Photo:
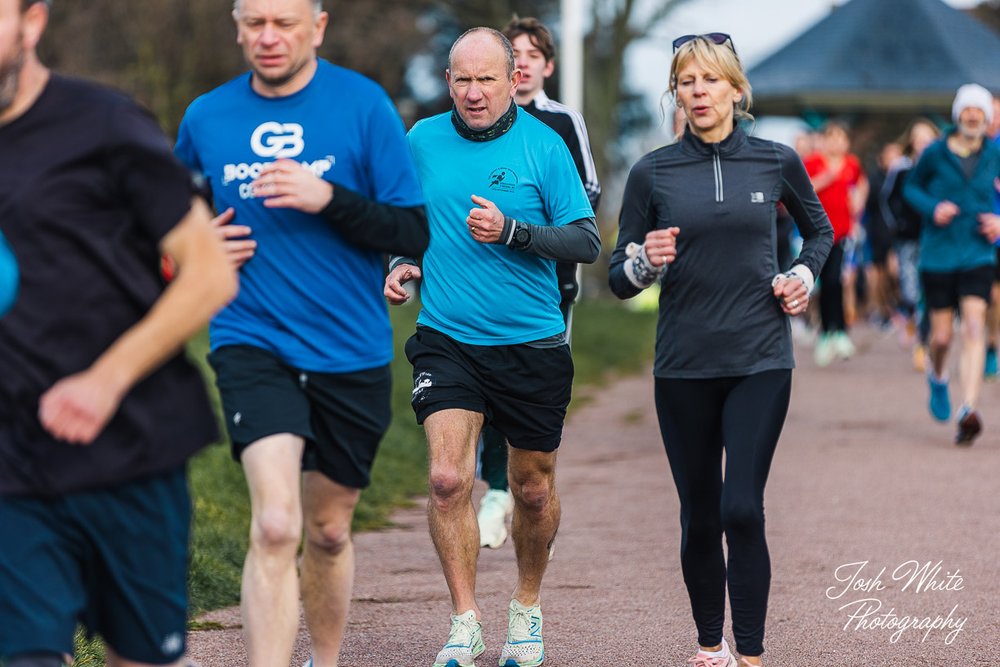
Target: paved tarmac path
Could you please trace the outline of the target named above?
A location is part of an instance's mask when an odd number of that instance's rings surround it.
[[[892,338],[861,328],[854,334],[860,351],[855,359],[818,370],[806,348],[798,350],[792,402],[765,496],[773,571],[765,653],[767,667],[1000,666],[1000,384],[986,385],[982,401],[986,433],[969,449],[952,445],[953,426],[934,423],[926,411],[926,384]],[[678,505],[655,419],[650,376],[621,380],[594,394],[594,400],[575,411],[567,425],[557,473],[564,517],[543,590],[547,667],[618,665],[681,667],[694,650],[696,638],[679,566]],[[395,529],[356,536],[358,574],[341,667],[429,667],[448,632],[449,597],[428,535],[422,499],[416,508],[397,513]],[[481,552],[478,590],[487,649],[477,663],[495,666],[505,633],[506,609],[516,573],[510,542],[500,550]],[[246,665],[236,609],[206,615],[226,629],[192,632],[189,654],[205,667]],[[923,622],[948,623],[948,627],[928,630],[877,627],[874,622]],[[308,636],[303,628],[296,649],[296,667],[308,657]],[[915,565],[927,566],[923,587],[919,574],[906,586]],[[855,571],[859,590],[843,591]]]

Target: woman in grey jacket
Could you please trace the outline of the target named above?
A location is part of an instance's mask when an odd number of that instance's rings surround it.
[[[749,117],[751,89],[728,34],[714,33],[675,39],[669,91],[687,116],[687,128],[679,143],[648,153],[632,169],[625,189],[617,246],[611,259],[609,282],[617,297],[630,298],[659,280],[661,288],[654,374],[656,403],[664,443],[681,504],[681,563],[698,632],[699,650],[690,662],[697,667],[735,667],[737,663],[722,635],[727,585],[740,665],[760,665],[771,568],[764,534],[763,489],[788,406],[793,358],[788,317],[805,312],[811,288],[832,246],[833,230],[798,156],[789,147],[747,136],[736,124],[737,117]],[[778,273],[776,207],[784,202],[804,238],[803,251],[788,273]],[[729,549],[728,564],[723,556],[723,533]]]

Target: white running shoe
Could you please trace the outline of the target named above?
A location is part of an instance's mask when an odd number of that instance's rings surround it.
[[[849,336],[845,331],[837,331],[833,336],[833,346],[837,356],[842,359],[846,360],[851,358],[856,352],[856,348],[853,342]]]
[[[833,338],[834,334],[829,334],[825,333],[820,336],[815,345],[814,350],[814,358],[816,365],[822,368],[830,365],[837,357],[837,353]]]
[[[509,608],[509,616],[507,638],[502,650],[499,662],[499,667],[537,667],[543,664],[544,658],[544,650],[542,638],[542,615],[539,606],[527,607],[512,598]]]
[[[480,534],[480,546],[498,550],[505,542],[508,535],[507,522],[513,513],[514,501],[512,494],[509,490],[504,491],[491,489],[486,492],[481,501],[477,517]]]
[[[482,632],[481,623],[476,619],[474,610],[470,610],[462,614],[451,617],[451,627],[448,639],[442,650],[437,655],[433,667],[475,667],[475,658],[482,654],[485,649],[482,639]]]
[[[730,650],[727,642],[723,638],[721,651],[710,653],[701,649],[692,657],[687,662],[694,667],[738,667],[737,660]]]

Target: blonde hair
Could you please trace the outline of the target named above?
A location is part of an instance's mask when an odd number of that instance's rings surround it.
[[[679,72],[693,60],[697,61],[707,69],[717,73],[729,81],[732,86],[740,91],[742,96],[740,101],[734,104],[734,117],[738,120],[754,120],[749,111],[752,104],[752,89],[738,57],[729,42],[722,45],[716,44],[708,39],[699,36],[681,45],[673,57],[670,70],[670,77],[667,91],[676,105],[677,78]]]

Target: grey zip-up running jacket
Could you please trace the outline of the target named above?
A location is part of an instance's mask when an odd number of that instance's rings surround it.
[[[661,281],[654,375],[665,378],[710,378],[744,376],[768,370],[794,368],[789,322],[772,291],[772,280],[779,271],[776,232],[776,207],[782,201],[793,217],[805,243],[796,264],[804,264],[816,278],[832,246],[833,230],[800,160],[791,148],[770,141],[749,137],[739,128],[718,144],[705,144],[688,130],[679,143],[648,153],[632,168],[624,193],[618,241],[609,266],[609,285],[618,298],[629,298],[641,292],[625,275],[626,246],[631,242],[642,244],[648,231],[678,226],[677,254]]]

